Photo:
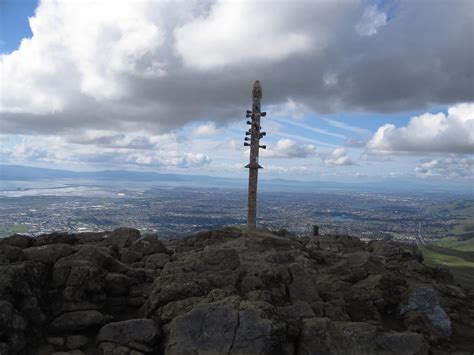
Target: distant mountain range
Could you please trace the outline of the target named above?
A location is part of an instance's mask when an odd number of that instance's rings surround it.
[[[33,181],[38,180],[73,179],[77,180],[82,179],[101,181],[132,181],[141,182],[172,183],[176,185],[230,188],[247,188],[247,180],[243,178],[234,178],[199,175],[164,174],[163,173],[121,170],[85,171],[76,171],[44,168],[16,165],[0,165],[0,181],[23,180]],[[327,181],[301,181],[276,178],[278,179],[261,179],[258,187],[264,190],[293,191],[322,191],[333,190],[383,192],[403,192],[414,191],[418,192],[439,191],[449,191],[473,194],[472,186],[460,184],[439,185],[435,182],[430,183],[426,181],[419,183],[408,180],[394,179],[371,182],[352,183]]]

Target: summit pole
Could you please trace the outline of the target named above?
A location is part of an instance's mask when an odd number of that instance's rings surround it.
[[[260,83],[257,79],[254,84],[252,92],[252,111],[248,110],[246,117],[252,119],[246,123],[250,125],[250,129],[246,133],[244,146],[250,146],[250,159],[249,164],[245,167],[249,169],[248,209],[247,228],[250,230],[256,229],[256,217],[258,170],[263,167],[258,164],[259,148],[266,149],[265,145],[260,146],[260,139],[266,135],[266,132],[261,132],[260,118],[266,116],[266,112],[261,112],[261,108],[262,88]]]

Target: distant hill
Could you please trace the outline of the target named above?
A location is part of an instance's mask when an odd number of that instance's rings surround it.
[[[77,171],[33,167],[17,165],[0,165],[0,181],[19,180],[86,179],[107,181],[120,180],[150,182],[167,182],[180,183],[190,185],[212,187],[230,187],[247,188],[247,178],[236,178],[201,175],[170,174],[164,173],[140,171],[121,170]],[[260,188],[268,190],[289,191],[315,191],[334,190],[357,191],[386,192],[440,192],[447,191],[472,194],[472,188],[461,184],[441,185],[426,182],[420,183],[414,183],[413,181],[392,179],[388,180],[357,182],[313,181],[304,181],[276,178],[272,179],[263,174],[260,180]]]
[[[421,247],[424,258],[424,263],[431,267],[442,267],[447,268],[452,272],[455,281],[465,287],[474,289],[474,251],[461,251],[435,245],[426,245]],[[471,249],[474,245],[474,240],[471,240]]]

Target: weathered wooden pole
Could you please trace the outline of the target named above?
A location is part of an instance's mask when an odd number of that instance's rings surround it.
[[[246,133],[244,146],[250,146],[250,163],[244,167],[249,168],[248,210],[247,226],[249,230],[256,229],[256,216],[258,169],[263,168],[258,164],[259,148],[266,149],[266,146],[260,146],[259,143],[261,138],[267,134],[264,132],[260,132],[261,128],[260,123],[260,118],[266,116],[266,112],[261,112],[261,108],[262,88],[258,79],[254,84],[252,92],[252,111],[247,110],[246,118],[251,118],[251,121],[247,121],[251,128]]]

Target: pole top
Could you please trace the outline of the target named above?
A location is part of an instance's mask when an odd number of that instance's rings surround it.
[[[259,80],[256,80],[253,86],[252,95],[253,100],[261,100],[262,96],[262,88]]]

